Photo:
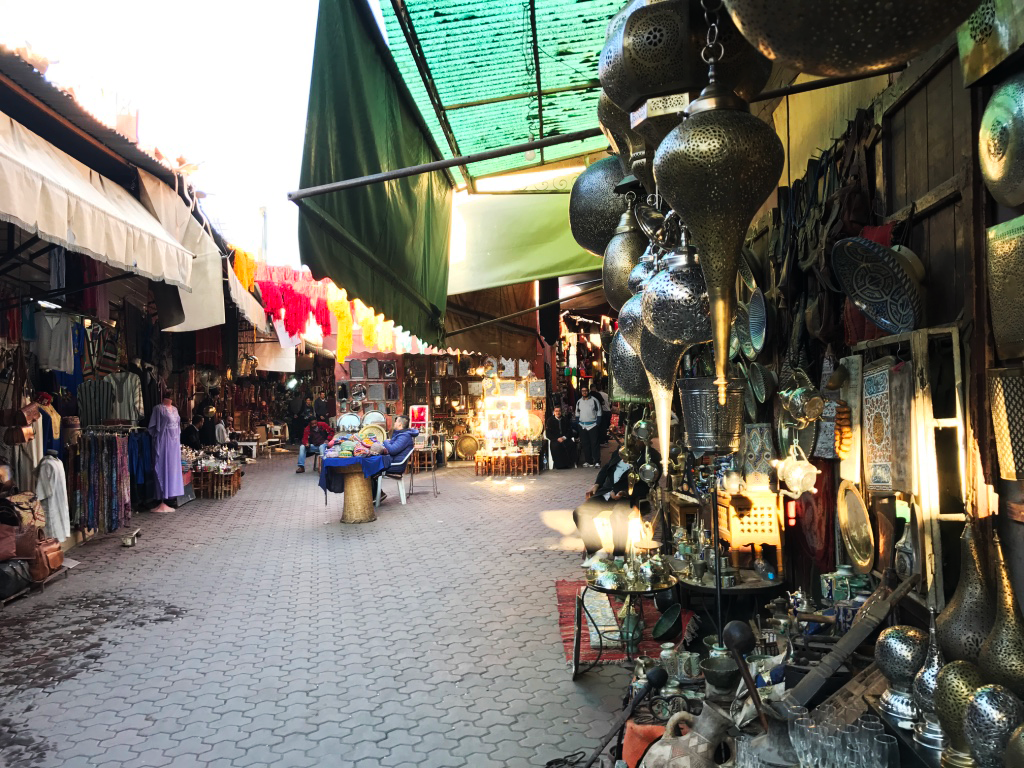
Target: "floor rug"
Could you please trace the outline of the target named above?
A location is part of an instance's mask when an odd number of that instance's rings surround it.
[[[559,617],[560,634],[567,663],[571,665],[573,649],[575,612],[575,595],[586,583],[581,580],[556,580],[556,594]],[[660,653],[660,643],[652,638],[651,631],[661,615],[652,598],[643,598],[643,612],[645,624],[639,646],[639,654],[657,658]],[[584,613],[580,645],[580,662],[585,665],[597,661],[601,645],[597,642],[591,642],[591,629]],[[627,658],[619,643],[605,639],[603,652],[600,656],[600,664],[617,663]],[[697,622],[695,614],[685,608],[682,613],[683,631],[682,638],[689,642],[695,639],[697,632]],[[609,600],[613,618],[622,607],[622,600],[612,597]],[[585,599],[589,608],[591,603],[590,594],[599,594],[590,589]],[[604,620],[595,617],[595,623],[600,625]]]

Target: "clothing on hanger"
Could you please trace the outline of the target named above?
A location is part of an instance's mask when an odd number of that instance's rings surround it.
[[[36,338],[33,347],[38,359],[39,367],[71,373],[74,371],[74,357],[72,332],[73,320],[69,315],[40,311],[35,314]]]
[[[137,424],[145,411],[141,378],[135,373],[126,371],[113,373],[103,379],[113,389],[113,400],[109,418],[126,420]]]
[[[41,502],[46,514],[46,536],[62,542],[71,535],[70,514],[67,492],[67,482],[64,466],[58,458],[46,455],[39,464],[37,480],[35,486],[35,493]]]

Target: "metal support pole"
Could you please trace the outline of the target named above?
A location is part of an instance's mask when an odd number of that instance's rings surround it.
[[[601,136],[600,128],[593,128],[545,138],[497,149],[409,167],[326,184],[299,190],[288,193],[288,199],[294,202],[302,199],[338,191],[345,190],[446,169],[454,167],[517,154],[527,151]]]
[[[827,77],[795,85],[784,86],[780,88],[762,92],[750,100],[751,103],[760,102],[797,94],[813,91],[883,75],[901,72],[907,67],[907,63],[901,63],[876,72],[866,74],[843,76]]]
[[[716,458],[713,475],[712,500],[712,523],[714,558],[716,612],[718,639],[718,645],[724,645],[724,627],[722,611],[722,579],[719,549],[719,526],[718,493],[720,466]]]

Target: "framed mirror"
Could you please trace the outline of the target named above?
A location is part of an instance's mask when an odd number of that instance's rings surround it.
[[[384,383],[371,383],[367,386],[368,398],[374,401],[382,401],[386,399],[385,394],[385,388]]]
[[[365,373],[365,377],[368,379],[376,379],[380,378],[380,366],[378,360],[375,358],[370,358],[366,360]]]
[[[385,388],[386,392],[384,398],[390,401],[395,401],[399,399],[397,383],[393,382],[388,382]]]
[[[365,378],[365,375],[363,361],[358,359],[353,359],[349,361],[350,379],[356,380]]]
[[[388,360],[381,364],[384,379],[397,379],[397,366],[395,362],[396,361]]]
[[[353,384],[350,389],[352,401],[359,403],[367,399],[367,390],[365,384]]]

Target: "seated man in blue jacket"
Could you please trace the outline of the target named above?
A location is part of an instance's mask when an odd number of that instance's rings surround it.
[[[393,430],[390,438],[372,447],[371,452],[379,455],[388,454],[392,460],[401,459],[413,448],[415,438],[419,435],[419,430],[415,428],[409,428],[409,418],[405,415],[399,415],[395,417]],[[373,494],[376,499],[377,489],[380,480],[380,474],[372,477],[373,483]],[[382,501],[387,497],[383,492],[381,496]],[[382,474],[388,473],[386,468]]]

